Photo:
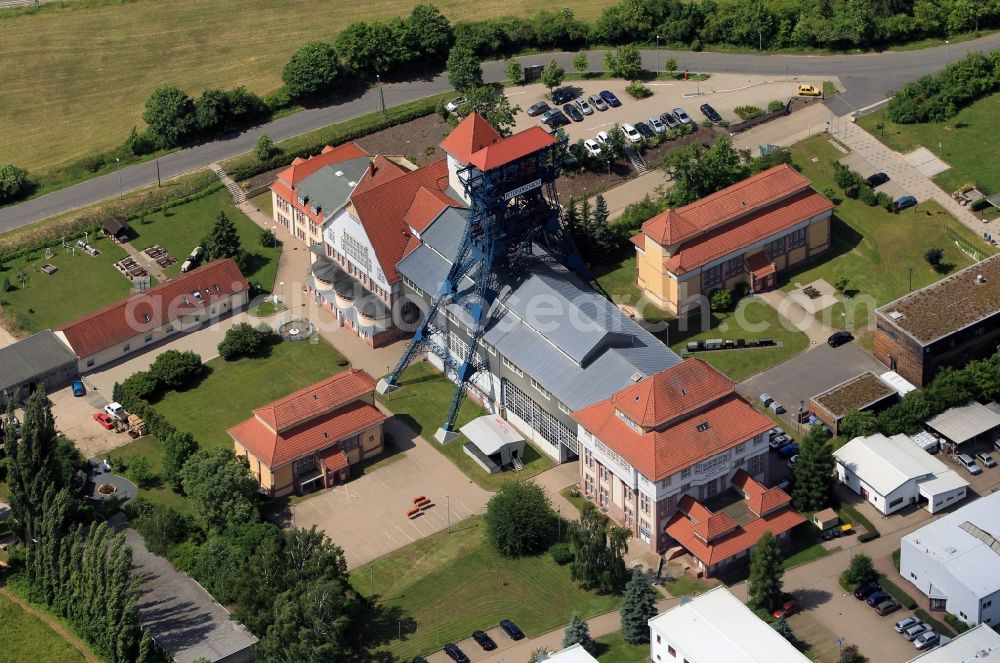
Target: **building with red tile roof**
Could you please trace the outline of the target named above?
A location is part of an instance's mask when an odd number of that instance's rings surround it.
[[[706,297],[716,289],[731,289],[743,282],[757,293],[775,287],[777,274],[811,259],[830,248],[830,219],[834,204],[811,188],[811,182],[788,165],[781,164],[678,209],[669,209],[647,220],[639,233],[631,238],[637,253],[637,280],[644,293],[660,306],[673,313],[682,314],[702,305]]]
[[[666,539],[663,528],[684,500],[701,500],[727,490],[735,477],[745,475],[767,481],[768,432],[774,424],[736,393],[734,382],[700,359],[689,359],[639,381],[615,393],[612,397],[576,411],[573,416],[579,427],[580,461],[580,487],[589,498],[654,551],[665,551]],[[707,535],[722,531],[732,526],[726,517],[702,518]]]
[[[273,496],[302,493],[324,488],[347,479],[352,465],[380,454],[383,450],[382,425],[388,417],[374,405],[375,380],[363,370],[350,369],[253,410],[253,416],[227,431],[233,439],[236,453],[247,458],[252,473],[264,491]]]
[[[77,319],[55,330],[55,334],[75,354],[80,373],[93,370],[173,335],[194,329],[244,308],[249,300],[249,285],[232,258],[209,263]]]
[[[669,545],[679,545],[691,555],[700,574],[711,576],[749,559],[749,551],[766,532],[772,533],[780,543],[787,539],[790,531],[807,520],[791,507],[791,498],[778,487],[766,488],[741,469],[733,476],[732,483],[743,497],[743,502],[725,507],[734,514],[712,511],[689,495],[679,500],[677,512],[663,529],[670,538]]]

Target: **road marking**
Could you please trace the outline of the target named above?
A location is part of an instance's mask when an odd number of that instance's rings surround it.
[[[416,540],[408,535],[400,526],[396,526],[397,531],[398,530],[412,542]]]

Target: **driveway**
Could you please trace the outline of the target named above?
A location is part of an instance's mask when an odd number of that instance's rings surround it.
[[[106,430],[92,418],[93,413],[102,410],[109,401],[110,391],[106,394],[88,389],[87,394],[82,397],[74,397],[70,386],[48,394],[51,404],[57,430],[72,441],[85,458],[101,456],[111,450],[133,441],[125,432],[118,433]]]
[[[398,450],[385,464],[330,490],[314,496],[292,507],[292,517],[294,526],[308,528],[314,525],[324,531],[344,549],[348,567],[354,568],[436,532],[446,529],[450,524],[483,512],[490,494],[473,482],[445,457],[395,418],[386,422],[386,428]],[[405,516],[416,496],[427,496],[434,505],[412,520]]]
[[[793,431],[795,427],[794,415],[798,410],[800,401],[807,401],[811,397],[820,393],[865,371],[871,370],[879,374],[887,370],[881,363],[855,343],[851,342],[838,348],[831,348],[827,343],[818,343],[810,349],[775,367],[746,379],[738,385],[738,391],[756,404],[759,394],[767,393],[784,405],[788,412],[781,416]]]

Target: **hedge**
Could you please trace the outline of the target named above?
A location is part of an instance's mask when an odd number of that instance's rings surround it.
[[[851,506],[845,504],[841,506],[841,511],[849,517],[853,524],[861,524],[867,531],[863,534],[859,535],[859,542],[864,543],[879,538],[880,534],[873,524],[857,510]]]
[[[960,619],[955,615],[951,613],[946,613],[944,617],[944,621],[960,634],[963,633],[971,628],[967,623]]]
[[[914,612],[915,616],[922,621],[930,625],[936,633],[943,636],[950,637],[954,637],[954,631],[950,628],[940,621],[932,617],[927,611],[922,608],[917,608]]]

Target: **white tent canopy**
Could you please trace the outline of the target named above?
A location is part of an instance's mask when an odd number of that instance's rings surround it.
[[[506,421],[498,415],[485,415],[473,420],[459,430],[481,451],[487,455],[492,455],[498,452],[507,445],[516,445],[523,446],[524,438]]]

